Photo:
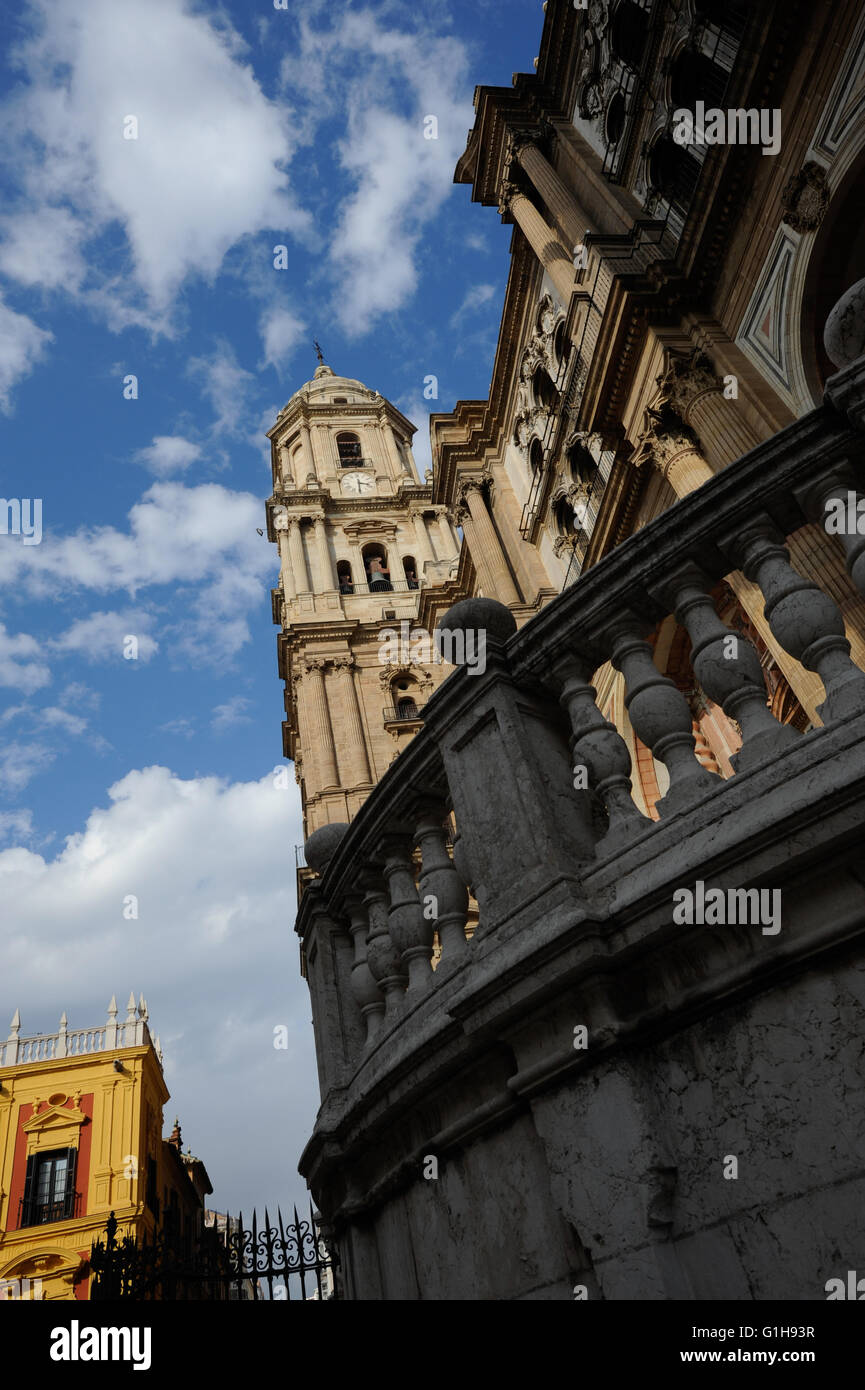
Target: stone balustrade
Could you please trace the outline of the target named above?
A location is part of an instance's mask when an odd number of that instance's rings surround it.
[[[433,695],[422,712],[423,728],[390,768],[350,824],[315,831],[306,844],[307,864],[318,875],[305,890],[297,920],[311,993],[323,1105],[301,1165],[323,1209],[364,1271],[357,1288],[378,1278],[365,1256],[365,1223],[400,1191],[416,1192],[421,1161],[516,1124],[508,1144],[530,1167],[540,1134],[555,1168],[557,1114],[584,1072],[615,1052],[623,1107],[644,1139],[638,1186],[649,1202],[665,1159],[626,1049],[723,1007],[718,1000],[745,998],[851,939],[865,913],[861,886],[844,859],[861,823],[865,765],[865,674],[854,664],[836,600],[792,567],[784,541],[808,522],[822,522],[829,498],[848,498],[861,478],[861,435],[828,403],[708,481],[603,559],[517,632],[509,610],[489,599],[466,600],[441,620],[453,646],[485,656],[460,667]],[[769,710],[758,654],[716,613],[711,591],[738,569],[762,592],[766,623],[783,650],[823,681],[822,725],[804,734],[778,722]],[[670,614],[687,631],[695,680],[741,729],[742,745],[726,781],[698,761],[687,700],[655,664],[647,638]],[[755,970],[753,927],[720,935],[705,924],[673,927],[673,893],[699,879],[723,885],[785,884],[785,933],[755,936],[768,954]],[[608,660],[621,674],[631,727],[670,775],[651,821],[632,799],[629,746],[596,703],[593,675]],[[652,1253],[643,1254],[608,1287],[666,1289],[655,1296],[683,1297],[687,1281]],[[607,1189],[591,1180],[579,1221],[600,1230]],[[860,589],[865,575],[860,542],[850,535],[846,563]],[[622,1250],[641,1219],[627,1194],[622,1217]],[[442,1098],[457,1071],[467,1079],[449,1111]],[[575,1024],[593,1041],[585,1055],[574,1050]],[[477,905],[478,927],[467,941],[469,892]],[[530,1102],[536,1134],[522,1129]],[[562,1287],[584,1257],[573,1254]],[[449,817],[458,831],[449,853]],[[593,1114],[590,1089],[579,1104]],[[506,1287],[521,1288],[518,1267]]]
[[[685,812],[730,785],[698,761],[687,700],[656,667],[647,636],[671,612],[689,633],[694,673],[702,688],[741,728],[742,749],[732,760],[737,774],[775,762],[807,738],[769,712],[759,656],[748,640],[724,626],[709,594],[717,582],[739,567],[763,592],[766,619],[781,647],[824,681],[825,699],[819,710],[825,726],[865,711],[865,675],[853,662],[836,601],[792,568],[783,538],[811,520],[822,520],[828,500],[855,491],[859,445],[842,416],[825,406],[758,448],[640,531],[583,576],[518,633],[509,610],[491,600],[466,600],[442,621],[457,641],[466,633],[484,634],[485,671],[458,670],[421,712],[425,727],[377,786],[351,826],[327,826],[307,841],[307,863],[324,873],[297,928],[305,936],[308,916],[326,911],[355,947],[351,992],[364,1018],[367,1041],[380,1035],[382,1019],[395,1021],[404,1005],[431,988],[434,929],[439,929],[443,966],[466,958],[467,884],[479,904],[478,939],[515,917],[521,903],[542,892],[549,911],[550,891],[571,910],[586,910],[585,876],[592,865],[656,830],[631,797],[631,758],[624,740],[597,708],[591,675],[608,659],[624,675],[626,707],[633,730],[669,772],[669,788],[656,804],[661,820]],[[851,575],[865,585],[862,545],[854,535],[847,546]],[[454,860],[447,852],[445,819],[453,809],[460,836]],[[574,770],[585,768],[587,786],[575,789]],[[421,849],[418,875],[411,854]]]

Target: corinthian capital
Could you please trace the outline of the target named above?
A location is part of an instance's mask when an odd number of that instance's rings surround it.
[[[723,392],[723,383],[716,375],[711,361],[698,351],[690,359],[673,358],[666,372],[658,379],[659,395],[687,424],[690,412],[697,398],[711,392]]]

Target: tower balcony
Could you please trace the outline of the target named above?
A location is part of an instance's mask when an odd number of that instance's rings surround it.
[[[860,843],[865,812],[865,674],[852,662],[842,615],[831,592],[794,570],[783,540],[842,505],[853,518],[863,477],[862,435],[828,402],[736,462],[622,544],[517,631],[509,611],[485,598],[458,604],[441,623],[457,650],[475,652],[432,696],[420,714],[423,726],[347,826],[325,826],[306,843],[309,882],[297,917],[311,993],[323,1106],[300,1165],[340,1249],[350,1298],[572,1298],[577,1285],[590,1297],[633,1299],[817,1298],[850,1238],[851,1211],[861,1210],[863,1106],[855,1035],[862,1033],[865,902]],[[712,589],[737,570],[755,587],[779,648],[824,684],[819,724],[803,734],[772,716],[757,651],[716,614]],[[656,666],[647,638],[670,613],[688,633],[694,680],[741,730],[742,744],[726,780],[698,760],[686,697]],[[627,741],[596,704],[592,676],[608,661],[622,674],[629,725],[669,776],[651,820],[634,799]],[[863,360],[835,376],[832,398],[855,417],[865,384]],[[865,590],[865,541],[854,526],[840,538],[854,584]],[[747,1181],[723,1181],[723,1163],[735,1156]],[[477,903],[478,929],[467,939],[469,892]]]

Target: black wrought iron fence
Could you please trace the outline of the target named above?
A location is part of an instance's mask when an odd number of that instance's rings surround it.
[[[199,1239],[181,1242],[163,1229],[150,1238],[127,1235],[117,1240],[118,1223],[112,1211],[106,1226],[105,1239],[93,1243],[90,1259],[90,1300],[179,1301],[296,1301],[337,1299],[335,1263],[326,1245],[311,1205],[308,1220],[301,1220],[295,1207],[292,1221],[285,1222],[278,1207],[277,1222],[273,1223],[266,1208],[263,1226],[259,1224],[254,1210],[250,1225],[245,1224],[241,1213],[237,1218],[217,1213],[215,1224],[205,1226]]]

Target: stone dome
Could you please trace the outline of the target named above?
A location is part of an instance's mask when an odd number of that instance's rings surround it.
[[[303,398],[313,405],[325,405],[337,403],[341,398],[349,403],[368,403],[380,399],[380,395],[358,380],[336,375],[328,364],[321,364],[316,370],[312,379],[299,388],[280,412],[281,417],[295,404]]]

